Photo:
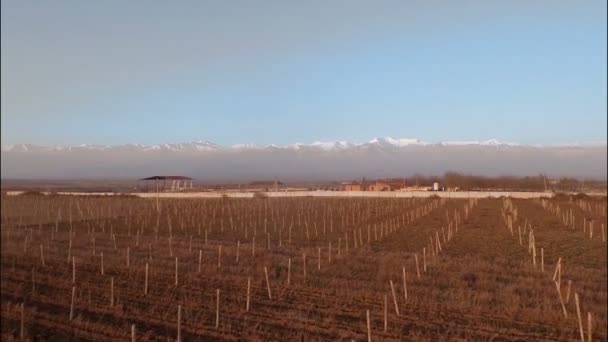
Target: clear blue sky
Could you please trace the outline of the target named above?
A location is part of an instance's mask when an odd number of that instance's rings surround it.
[[[607,140],[606,1],[356,1],[66,1],[1,0],[1,85],[2,143],[77,144],[165,143],[204,139],[227,145],[247,142],[284,144],[322,140],[365,141],[377,136],[414,137],[429,141],[494,138],[525,143],[554,143]]]

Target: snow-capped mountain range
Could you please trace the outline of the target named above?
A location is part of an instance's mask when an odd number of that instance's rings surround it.
[[[258,145],[254,143],[237,144],[230,146],[225,146],[204,140],[200,140],[189,142],[148,145],[139,144],[105,145],[86,144],[76,145],[58,145],[50,146],[31,144],[14,144],[2,145],[1,150],[5,152],[63,151],[121,151],[135,151],[150,152],[154,151],[193,152],[197,151],[256,150],[269,150],[273,149],[288,150],[307,150],[336,151],[352,149],[381,148],[398,148],[418,146],[448,146],[452,147],[459,146],[518,147],[532,147],[536,148],[551,147],[583,147],[606,146],[606,141],[578,143],[543,145],[529,145],[502,141],[495,139],[483,140],[443,141],[434,143],[423,141],[418,139],[385,137],[387,138],[375,138],[367,142],[359,143],[344,141],[319,141],[308,144],[298,143],[286,145]]]

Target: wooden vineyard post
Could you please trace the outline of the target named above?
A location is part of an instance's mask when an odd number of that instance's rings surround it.
[[[602,237],[602,241],[605,242],[606,242],[606,237],[605,228],[604,224],[601,225]]]
[[[100,253],[101,263],[101,275],[104,275],[104,267],[103,252]]]
[[[221,247],[223,246],[219,245],[218,248],[218,269],[221,268]]]
[[[175,257],[175,278],[174,285],[177,286],[178,286],[178,259],[179,258]]]
[[[40,244],[40,250],[41,258],[41,262],[43,267],[45,266],[45,262],[44,255],[43,246],[44,245]]]
[[[319,246],[318,251],[318,269],[320,272],[321,268],[321,249]]]
[[[136,333],[135,324],[132,324],[131,327],[131,342],[135,342],[136,340]]]
[[[236,262],[238,265],[239,259],[239,254],[240,244],[240,240],[238,240],[237,243],[236,258]]]
[[[181,305],[178,305],[178,311],[177,328],[177,342],[181,342]]]
[[[287,281],[287,285],[290,285],[290,280],[291,262],[291,258],[288,258],[288,266]]]
[[[544,248],[541,248],[541,272],[544,272]]]
[[[393,299],[394,303],[395,309],[397,316],[400,316],[399,309],[395,292],[394,286],[392,280],[390,280],[390,285]]]
[[[150,264],[146,263],[145,268],[145,281],[144,294],[147,295],[148,291],[148,283],[149,269],[149,265]]]
[[[427,248],[423,247],[423,272],[427,273],[426,272],[426,249]]]
[[[215,328],[217,329],[219,326],[219,309],[220,293],[220,289],[217,289],[216,292],[216,313]]]
[[[265,265],[264,270],[265,276],[267,288],[268,294],[269,299],[272,299],[270,286],[269,281],[267,269],[267,268]]]
[[[587,341],[591,342],[592,340],[593,342],[592,335],[592,316],[591,312],[587,312],[588,333],[588,336]]]
[[[553,277],[553,281],[557,281],[558,285],[561,285],[561,257],[559,257],[556,266],[555,271]]]
[[[370,314],[369,310],[366,311],[367,323],[367,328],[368,338],[368,342],[371,342],[371,329],[370,318]]]
[[[415,261],[416,267],[417,277],[420,278],[420,274],[418,261],[417,254],[415,254]]]
[[[519,224],[518,226],[519,242],[520,246],[523,246],[522,241],[521,231],[521,227]]]
[[[387,330],[388,324],[388,311],[387,306],[388,302],[387,300],[387,296],[385,293],[384,298],[384,332],[388,331]]]
[[[567,313],[566,309],[562,296],[559,283],[556,280],[555,283],[558,294],[560,301],[561,306],[564,314],[564,317],[567,318]]]
[[[575,293],[575,302],[577,313],[578,320],[580,333],[581,341],[584,342],[585,342],[583,326],[581,315],[579,302],[579,298],[578,293]]]
[[[198,269],[198,273],[201,273],[202,259],[202,250],[199,250],[199,256]]]
[[[307,254],[303,253],[303,270],[304,280],[306,277],[306,255]]]
[[[246,306],[246,312],[249,312],[250,304],[250,291],[251,277],[248,277],[247,288]]]
[[[72,257],[72,284],[75,284],[76,271],[75,264],[75,257]]]
[[[72,288],[71,304],[70,309],[70,315],[69,320],[71,321],[73,320],[74,308],[75,294],[76,288],[74,285]]]
[[[113,307],[114,305],[114,284],[113,277],[111,277],[111,281],[110,298],[110,307]]]
[[[331,240],[329,243],[329,246],[327,246],[327,263],[330,264],[331,264]]]
[[[405,267],[402,268],[403,277],[403,281],[404,295],[404,299],[406,303],[407,301],[407,287],[406,278]]]

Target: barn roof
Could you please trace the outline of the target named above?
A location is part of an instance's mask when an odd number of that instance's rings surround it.
[[[184,176],[153,176],[149,177],[140,179],[141,180],[192,180],[192,178]]]

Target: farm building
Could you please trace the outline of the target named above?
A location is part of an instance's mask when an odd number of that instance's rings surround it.
[[[354,182],[343,182],[342,184],[344,191],[367,191],[368,189],[368,184],[356,181],[352,181]]]
[[[404,182],[401,180],[385,179],[387,180],[378,180],[374,182],[360,182],[356,181],[350,182],[346,182],[342,183],[344,191],[395,191],[404,187]]]
[[[395,191],[404,187],[404,182],[401,180],[394,180],[388,179],[386,180],[377,180],[375,184],[371,184],[369,187],[369,191]]]

